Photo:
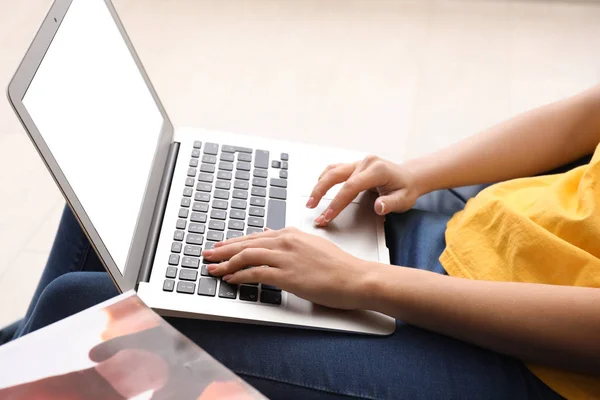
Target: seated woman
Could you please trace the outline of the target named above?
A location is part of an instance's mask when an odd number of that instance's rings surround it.
[[[386,232],[393,266],[374,263],[352,257],[324,239],[289,228],[225,241],[203,253],[207,258],[228,261],[210,266],[212,273],[232,283],[258,282],[275,285],[321,305],[345,309],[370,309],[396,317],[397,329],[393,335],[382,337],[183,319],[168,319],[178,329],[270,398],[327,399],[355,398],[432,399],[519,399],[600,398],[600,240],[600,150],[595,150],[600,140],[600,85],[568,99],[535,109],[439,152],[397,165],[373,156],[351,164],[332,165],[320,176],[307,206],[313,208],[334,184],[344,183],[338,195],[315,223],[324,227],[339,214],[360,191],[374,189],[380,194],[374,205],[375,213],[387,215]],[[66,208],[44,275],[25,318],[0,333],[6,342],[118,294],[70,211]],[[597,151],[585,164],[542,176],[538,175]],[[248,265],[269,265],[265,267],[241,269]],[[441,190],[476,184],[481,186]],[[485,188],[485,182],[501,182]]]

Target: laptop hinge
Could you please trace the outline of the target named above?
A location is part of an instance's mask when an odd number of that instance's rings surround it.
[[[170,146],[164,170],[159,189],[155,210],[153,215],[147,240],[141,267],[139,273],[137,283],[149,281],[151,271],[154,260],[167,203],[174,173],[179,149],[180,143],[174,141]]]

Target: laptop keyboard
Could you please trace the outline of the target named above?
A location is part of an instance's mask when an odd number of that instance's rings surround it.
[[[202,249],[213,249],[215,242],[263,231],[266,226],[272,229],[282,229],[285,225],[289,154],[281,153],[278,159],[271,159],[269,151],[243,147],[195,141],[191,155],[172,242],[163,290],[170,292],[211,297],[228,300],[237,299],[247,302],[281,305],[281,289],[274,286],[254,284],[233,285],[209,274],[207,266],[211,262],[201,257]],[[269,168],[272,172],[269,179]]]

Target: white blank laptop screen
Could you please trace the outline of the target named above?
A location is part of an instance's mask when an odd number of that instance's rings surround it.
[[[162,116],[133,59],[108,9],[103,0],[73,0],[40,66],[23,99],[24,105],[116,264],[123,273],[163,120]]]

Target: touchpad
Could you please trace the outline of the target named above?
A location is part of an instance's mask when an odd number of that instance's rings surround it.
[[[324,228],[315,226],[314,219],[318,216],[326,209],[331,200],[322,199],[318,207],[314,209],[305,209],[301,226],[302,230],[308,233],[321,236],[331,241],[347,252],[359,258],[371,261],[379,261],[377,237],[377,228],[376,215],[373,210],[373,201],[366,196],[363,196],[364,200],[356,203],[352,203]],[[305,203],[309,198],[304,198]]]

